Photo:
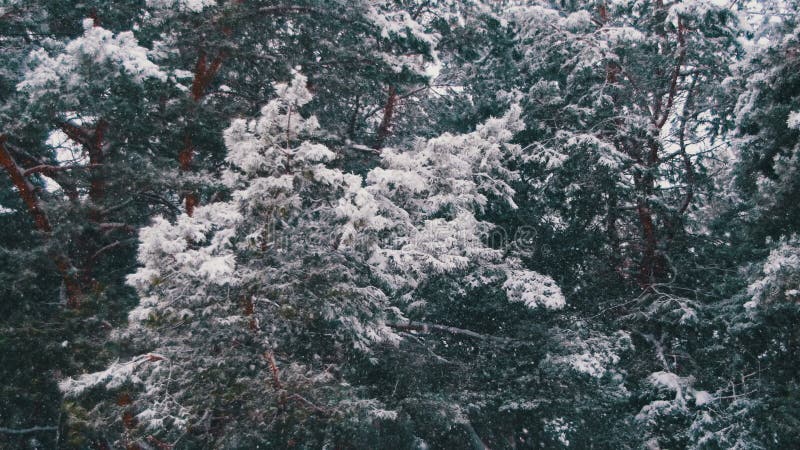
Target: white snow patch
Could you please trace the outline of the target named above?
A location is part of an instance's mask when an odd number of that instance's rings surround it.
[[[509,270],[507,279],[503,285],[503,289],[505,290],[510,301],[515,302],[521,302],[530,308],[535,308],[540,306],[550,309],[560,309],[564,307],[566,303],[565,299],[560,289],[552,278],[533,271],[524,270]]]
[[[788,116],[787,122],[787,126],[792,129],[796,129],[800,130],[800,111],[789,112],[791,113]]]
[[[695,405],[700,406],[712,402],[713,398],[709,392],[702,390],[694,392],[695,401]]]

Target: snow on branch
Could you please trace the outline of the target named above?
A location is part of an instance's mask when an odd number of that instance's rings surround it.
[[[560,309],[564,307],[566,303],[564,296],[553,279],[547,276],[528,270],[509,270],[507,279],[503,285],[510,301],[524,303],[527,307],[532,308],[543,307],[547,309]]]
[[[140,45],[132,32],[128,31],[117,34],[98,26],[94,26],[93,19],[85,19],[83,23],[84,29],[83,35],[69,42],[61,53],[52,58],[44,49],[38,49],[31,54],[33,68],[28,71],[21,82],[16,86],[18,90],[28,93],[30,97],[35,98],[47,93],[63,94],[62,89],[82,87],[87,81],[80,74],[86,70],[86,60],[100,66],[108,64],[116,66],[139,83],[149,78],[166,81],[168,75],[148,58],[148,50]]]

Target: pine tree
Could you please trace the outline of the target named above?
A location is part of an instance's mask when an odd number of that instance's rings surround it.
[[[430,57],[432,38],[391,4],[372,4],[367,9],[352,3],[337,4],[334,12],[318,1],[289,8],[271,4],[200,2],[84,2],[75,6],[59,2],[41,1],[4,5],[1,21],[4,45],[2,83],[3,113],[3,207],[12,210],[2,218],[18,233],[4,235],[3,295],[10,325],[24,331],[26,321],[36,330],[46,323],[48,333],[39,340],[12,335],[8,338],[32,349],[13,353],[8,346],[6,368],[22,381],[30,369],[42,378],[42,389],[52,399],[52,382],[46,382],[48,370],[80,371],[100,369],[105,353],[98,354],[112,325],[123,319],[134,298],[123,277],[135,267],[135,233],[155,214],[171,217],[221,194],[225,187],[206,181],[218,171],[225,157],[221,129],[236,115],[257,110],[272,93],[269,81],[295,65],[325,64],[312,86],[327,101],[317,106],[338,112],[323,115],[334,130],[353,117],[338,113],[344,108],[332,107],[345,89],[370,93],[364,106],[385,103],[386,82],[401,88],[426,81],[417,71]],[[59,407],[45,397],[39,400],[43,418],[57,419]],[[9,426],[26,427],[25,408],[8,412]],[[360,141],[372,145],[377,125],[364,131]],[[48,356],[29,365],[29,356],[44,348]],[[274,53],[263,51],[276,41],[283,43]],[[315,34],[339,37],[335,40],[311,39]],[[332,134],[337,146],[350,145]],[[353,77],[352,65],[361,67]]]
[[[130,314],[131,326],[120,334],[146,352],[126,362],[61,384],[67,394],[78,396],[98,386],[116,390],[125,405],[107,401],[98,423],[117,423],[115,437],[128,444],[151,437],[167,443],[189,433],[205,445],[239,446],[300,440],[305,445],[357,441],[360,437],[346,437],[368,419],[387,420],[397,416],[363,386],[348,381],[358,361],[380,362],[370,355],[376,345],[396,346],[401,338],[397,331],[426,327],[406,320],[402,307],[430,277],[472,268],[484,277],[503,277],[509,300],[523,302],[529,307],[561,308],[564,299],[551,279],[501,261],[499,251],[484,246],[479,237],[483,226],[471,215],[486,202],[484,192],[511,196],[502,162],[505,152],[519,149],[506,144],[518,123],[515,110],[467,135],[442,137],[419,143],[412,152],[396,153],[386,148],[381,163],[363,178],[329,166],[338,155],[315,139],[321,134],[317,119],[302,112],[312,99],[305,76],[297,74],[290,84],[275,85],[277,98],[266,104],[255,120],[236,119],[224,133],[230,166],[220,177],[230,188],[230,200],[198,207],[191,216],[183,214],[173,223],[161,217],[142,231],[139,258],[143,267],[128,279],[143,300]],[[473,275],[471,284],[483,283]]]
[[[271,0],[9,1],[0,4],[0,318],[0,445],[12,448],[652,448],[796,448],[798,263],[797,166],[799,119],[797,6],[790,2],[627,1]]]

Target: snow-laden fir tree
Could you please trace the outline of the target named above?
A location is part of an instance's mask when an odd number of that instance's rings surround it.
[[[0,106],[2,173],[0,180],[0,379],[0,447],[29,448],[357,447],[362,448],[797,448],[798,263],[797,194],[798,90],[797,11],[794,2],[628,1],[450,1],[189,0],[105,1],[0,1]],[[56,379],[66,394],[59,403]]]
[[[2,257],[0,297],[5,299],[4,330],[46,329],[45,334],[12,333],[2,371],[10,386],[2,395],[3,427],[24,427],[33,414],[47,422],[59,421],[59,406],[50,401],[53,376],[96,370],[101,360],[107,360],[107,332],[124,318],[135,297],[124,284],[124,275],[135,267],[135,233],[156,214],[172,219],[183,210],[219,197],[220,185],[206,181],[224,165],[225,152],[222,131],[234,117],[254,114],[273,94],[269,80],[287,76],[287,64],[304,66],[317,101],[306,107],[319,112],[327,131],[324,141],[334,148],[374,144],[391,86],[400,95],[427,83],[426,68],[433,60],[436,37],[413,20],[411,6],[392,2],[337,2],[299,1],[289,5],[271,1],[89,1],[76,3],[44,0],[0,2],[0,36],[4,49],[0,74],[0,136],[15,165],[3,164],[0,201],[4,230]],[[3,435],[1,445],[20,446],[27,436]],[[31,382],[30,393],[23,398],[14,394],[14,386]],[[385,139],[395,130],[391,117],[385,124]],[[44,431],[51,446],[59,437]],[[75,434],[75,446],[86,444]]]
[[[697,447],[784,448],[795,446],[800,439],[794,424],[797,409],[791,394],[799,383],[793,364],[800,349],[795,330],[799,315],[797,300],[799,271],[798,258],[796,194],[799,146],[796,113],[800,108],[800,84],[798,80],[798,6],[786,1],[751,6],[756,14],[747,17],[753,26],[747,57],[735,80],[739,95],[735,111],[736,124],[728,183],[733,193],[725,208],[720,208],[717,227],[735,249],[736,277],[724,283],[737,290],[709,308],[713,343],[705,352],[716,364],[707,364],[706,387],[713,393],[711,401],[697,415],[690,429]]]
[[[233,448],[258,443],[281,446],[290,440],[316,445],[356,442],[362,427],[374,420],[394,420],[398,414],[370,396],[366,386],[351,385],[348,380],[353,363],[367,359],[374,365],[381,361],[369,355],[377,345],[396,346],[401,338],[397,330],[408,326],[402,309],[414,295],[414,289],[432,275],[459,271],[477,265],[506,281],[509,300],[553,308],[563,307],[563,297],[551,279],[503,262],[498,251],[485,247],[480,238],[485,226],[473,216],[485,203],[487,194],[512,195],[504,178],[512,176],[501,163],[519,147],[507,143],[517,125],[516,109],[464,136],[448,135],[418,143],[408,154],[387,149],[380,165],[363,178],[331,167],[338,155],[316,140],[320,132],[316,117],[305,115],[302,108],[312,100],[305,77],[297,73],[290,84],[275,84],[276,98],[263,107],[257,119],[236,119],[224,133],[230,167],[221,177],[230,189],[230,199],[199,207],[192,216],[180,215],[174,223],[160,217],[140,234],[139,260],[143,267],[128,279],[141,295],[141,304],[130,313],[130,326],[119,333],[119,339],[130,340],[144,353],[99,372],[64,381],[61,386],[67,396],[82,396],[100,387],[114,391],[91,415],[93,428],[115,423],[108,436],[125,443],[152,436],[166,442],[185,439]],[[486,283],[477,276],[465,282]]]

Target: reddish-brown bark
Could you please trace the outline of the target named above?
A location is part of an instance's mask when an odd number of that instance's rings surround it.
[[[11,154],[7,149],[5,145],[5,136],[0,136],[0,163],[8,174],[12,182],[17,189],[20,197],[26,205],[33,219],[37,229],[43,232],[48,233],[52,231],[51,226],[47,217],[41,208],[33,186],[24,176],[24,170],[18,166]]]
[[[243,299],[243,304],[244,314],[248,319],[248,326],[250,331],[254,332],[258,331],[258,323],[255,317],[255,307],[254,303],[252,299],[249,295],[245,295]]]
[[[397,100],[397,92],[395,86],[390,86],[388,90],[388,97],[383,110],[383,117],[377,131],[377,139],[375,148],[380,149],[383,145],[385,139],[389,136],[391,131],[392,121],[395,111]]]
[[[207,89],[211,82],[218,72],[223,62],[224,54],[220,53],[208,64],[206,53],[201,51],[195,66],[194,76],[190,92],[192,100],[196,103],[200,102],[205,95]],[[191,171],[192,163],[194,159],[195,151],[191,136],[187,130],[184,140],[183,146],[178,155],[179,165],[181,172],[187,172]],[[199,199],[196,193],[192,191],[184,192],[185,210],[188,216],[192,216],[195,208],[199,203]]]
[[[123,424],[126,429],[134,429],[138,425],[138,421],[131,410],[128,410],[123,412],[122,418]]]
[[[58,122],[59,128],[72,140],[82,146],[87,152],[89,159],[90,180],[89,197],[92,203],[89,215],[90,220],[97,222],[101,221],[101,205],[105,196],[106,184],[106,179],[103,165],[105,160],[105,138],[108,127],[108,122],[101,118],[97,123],[92,131],[86,128],[78,126],[66,121],[62,121]]]
[[[640,264],[639,278],[638,280],[641,287],[646,288],[652,284],[655,278],[661,274],[659,260],[657,253],[658,239],[657,240],[656,228],[650,208],[646,205],[646,200],[642,199],[637,202],[637,212],[642,231],[642,258]]]
[[[6,147],[5,143],[6,139],[5,135],[0,135],[0,164],[5,169],[23,201],[26,205],[37,229],[48,235],[52,232],[51,224],[41,206],[32,184],[25,178],[24,173]],[[67,295],[67,306],[74,309],[79,307],[82,294],[80,284],[73,274],[73,267],[69,259],[61,253],[53,252],[51,257],[62,277]]]
[[[195,102],[199,102],[205,95],[205,92],[218,71],[221,67],[223,58],[223,54],[218,54],[207,68],[207,58],[205,52],[201,51],[195,66],[194,76],[191,91],[192,98]]]
[[[641,233],[640,237],[642,254],[638,269],[637,282],[645,290],[666,274],[667,266],[665,257],[660,252],[659,245],[661,241],[655,215],[649,204],[649,198],[655,193],[656,183],[654,172],[662,162],[659,155],[660,145],[656,138],[651,138],[644,148],[619,143],[623,151],[635,160],[641,172],[634,175],[634,184],[637,197],[636,204],[636,211]],[[675,64],[669,75],[666,91],[662,94],[653,95],[651,108],[652,112],[651,122],[654,128],[654,136],[658,135],[670,117],[678,93],[680,73],[686,59],[686,29],[679,18],[676,33],[676,39],[678,48]],[[624,75],[637,92],[639,87],[621,65],[614,62],[608,62],[605,67],[605,81],[609,84],[618,83],[620,75]],[[610,210],[607,219],[608,233],[613,248],[618,241],[616,235],[616,214]],[[598,2],[597,11],[599,18],[599,25],[602,26],[609,21],[609,13],[605,2]],[[684,165],[691,186],[694,175],[691,162],[684,158]],[[691,187],[680,209],[679,215],[686,210],[693,197]],[[616,208],[616,199],[609,202],[609,208]],[[657,8],[663,8],[663,2],[657,1]],[[621,126],[623,122],[617,118],[616,123]],[[619,259],[613,257],[615,265],[619,263]]]
[[[274,355],[271,351],[266,351],[263,356],[267,361],[270,368],[272,374],[274,387],[279,390],[284,389],[280,380],[279,371]]]
[[[106,175],[104,167],[106,152],[106,133],[109,123],[100,118],[93,129],[73,124],[67,121],[58,122],[59,128],[72,140],[80,145],[85,149],[89,159],[89,190],[88,194],[90,201],[88,212],[88,220],[95,224],[101,224],[104,217],[103,203],[106,193]],[[80,279],[84,286],[88,286],[93,282],[92,275],[95,259],[91,255],[97,254],[97,240],[94,231],[87,230],[86,234],[79,237],[77,245],[77,254],[82,260]]]
[[[636,184],[641,198],[637,202],[637,212],[642,232],[642,260],[640,264],[639,283],[643,288],[648,288],[660,278],[666,274],[667,269],[664,256],[659,253],[658,245],[659,241],[652,210],[647,204],[647,198],[653,193],[655,184],[652,172],[661,162],[659,155],[660,144],[654,139],[649,142],[644,164],[645,174],[639,177]],[[685,28],[679,17],[677,25],[676,36],[678,47],[678,53],[673,70],[670,75],[666,101],[659,95],[655,96],[653,108],[652,122],[656,132],[660,132],[673,112],[674,102],[677,95],[679,76],[686,56]],[[686,166],[688,178],[693,178],[693,171],[690,164]],[[681,214],[688,207],[688,203],[680,207]],[[686,198],[691,201],[692,193]]]
[[[605,2],[600,1],[602,2],[598,2],[598,7],[597,5],[598,13],[598,14],[602,23],[606,23],[608,20],[608,11]]]
[[[194,147],[192,143],[191,136],[187,133],[184,137],[184,144],[178,156],[179,166],[180,171],[185,173],[191,171],[193,158],[194,158]],[[191,191],[184,192],[185,210],[188,216],[192,216],[196,205],[198,204],[197,194]]]

